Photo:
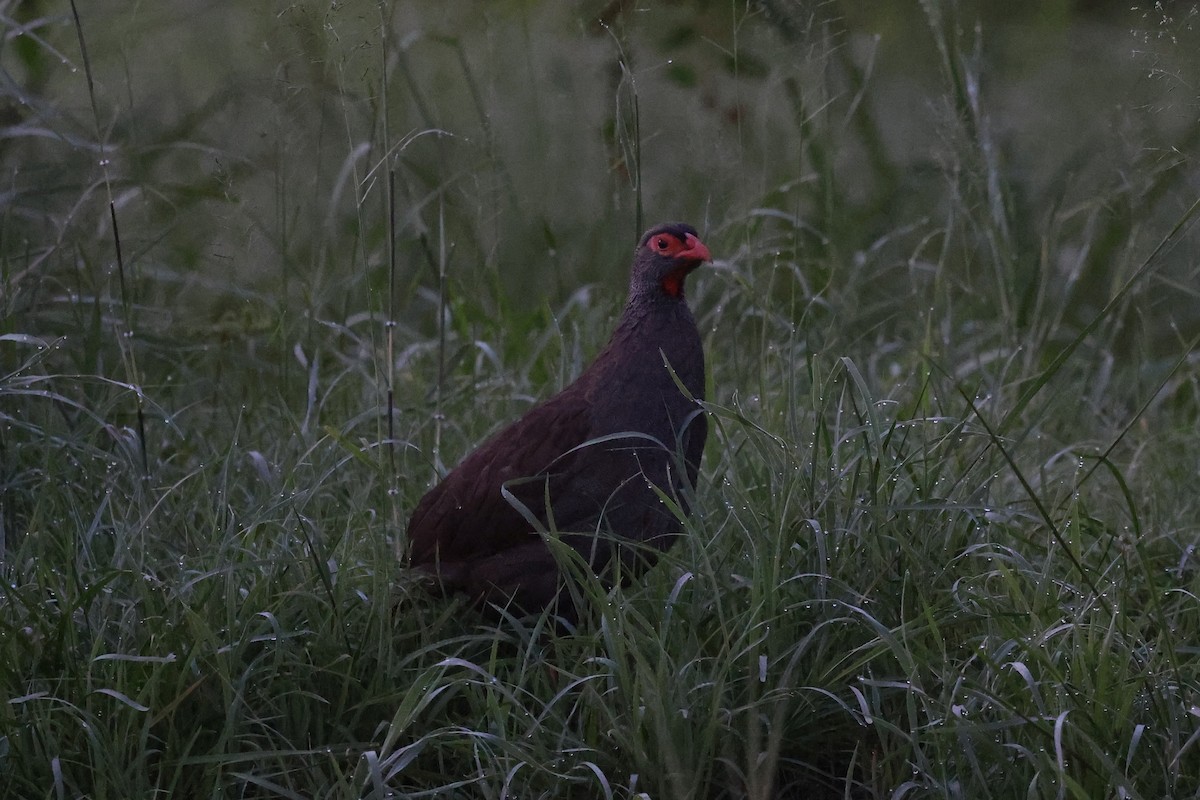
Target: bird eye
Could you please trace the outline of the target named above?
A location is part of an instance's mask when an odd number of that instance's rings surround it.
[[[658,250],[664,251],[668,249],[669,243],[667,239],[663,237],[661,237],[656,240],[655,244]]]

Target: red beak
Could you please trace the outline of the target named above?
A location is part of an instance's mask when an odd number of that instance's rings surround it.
[[[700,241],[697,237],[691,234],[686,234],[685,243],[687,248],[675,254],[674,259],[701,262],[712,261],[711,253],[704,243]]]

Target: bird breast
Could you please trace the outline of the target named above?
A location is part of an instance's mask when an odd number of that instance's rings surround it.
[[[696,409],[695,402],[680,391],[672,371],[694,399],[703,399],[704,380],[704,360],[700,338],[687,307],[680,304],[681,314],[665,318],[660,314],[647,315],[619,328],[606,352],[598,361],[603,362],[591,389],[593,433],[598,436],[630,431],[646,434],[658,439],[668,447],[673,447],[675,438],[689,414]]]

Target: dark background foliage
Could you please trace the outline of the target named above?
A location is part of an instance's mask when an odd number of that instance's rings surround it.
[[[1197,253],[1200,13],[1194,3],[403,2],[146,4],[0,0],[0,796],[235,796],[1008,797],[1192,797],[1197,795],[1196,591]],[[643,227],[668,218],[696,224],[717,260],[688,283],[709,356],[711,438],[688,542],[639,586],[609,594],[583,580],[592,619],[573,634],[549,637],[541,619],[490,626],[453,602],[426,596],[403,565],[406,514],[431,481],[496,428],[576,376],[602,344],[621,302],[630,250]]]

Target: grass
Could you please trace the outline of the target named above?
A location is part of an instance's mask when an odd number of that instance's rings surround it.
[[[1194,100],[1179,99],[1197,69],[1188,18],[1153,9],[1132,16],[997,19],[956,4],[913,6],[905,17],[843,18],[824,6],[805,18],[783,5],[689,4],[614,16],[595,34],[563,7],[501,5],[459,24],[437,8],[289,5],[279,15],[230,5],[203,22],[138,8],[100,21],[90,9],[0,2],[0,143],[0,572],[0,797],[531,797],[1180,798],[1200,796],[1200,578],[1194,560],[1197,529],[1196,133]],[[604,342],[622,298],[624,269],[640,215],[694,221],[718,259],[688,284],[708,354],[710,441],[687,537],[640,583],[609,593],[581,575],[588,620],[563,634],[546,618],[487,622],[456,602],[426,596],[400,559],[407,514],[432,480],[503,423],[576,376]],[[1036,44],[1060,41],[1060,24],[1110,55],[1077,81],[1081,54]],[[156,77],[164,41],[179,52],[180,74]]]

